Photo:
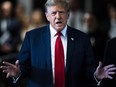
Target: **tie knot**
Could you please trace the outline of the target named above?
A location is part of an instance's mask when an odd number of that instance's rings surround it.
[[[61,36],[62,34],[60,31],[56,33],[56,35]]]

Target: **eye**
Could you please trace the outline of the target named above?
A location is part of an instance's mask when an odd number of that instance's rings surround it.
[[[52,16],[56,15],[56,12],[52,12],[51,15],[54,15]]]
[[[63,15],[66,13],[63,11],[59,11],[60,14]]]

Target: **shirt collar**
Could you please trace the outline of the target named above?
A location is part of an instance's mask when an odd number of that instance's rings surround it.
[[[51,25],[50,23],[50,29],[51,37],[54,37],[55,36],[57,32]],[[64,37],[66,37],[67,28],[67,24],[61,32]]]

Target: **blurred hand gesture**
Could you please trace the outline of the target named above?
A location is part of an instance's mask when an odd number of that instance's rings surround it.
[[[116,69],[116,68],[114,64],[106,65],[108,66],[103,66],[101,62],[99,62],[99,64],[95,72],[95,75],[98,80],[107,79],[105,78],[112,79],[114,78],[110,75],[116,74],[115,73],[114,69],[115,71]]]
[[[1,65],[0,68],[3,69],[3,73],[6,73],[6,78],[11,77],[18,77],[19,76],[21,72],[20,71],[19,60],[18,60],[14,63],[16,64],[12,64],[8,62],[3,61],[3,65],[4,64],[2,67]]]

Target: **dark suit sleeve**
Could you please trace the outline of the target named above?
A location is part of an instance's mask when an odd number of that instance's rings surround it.
[[[21,73],[21,77],[25,77],[25,76],[29,75],[31,66],[30,63],[30,40],[29,33],[26,33],[26,35],[23,43],[21,49],[19,53],[19,57],[18,57],[20,64]]]
[[[110,40],[106,46],[104,55],[104,59],[103,64],[104,66],[110,64],[111,64],[111,60],[112,56],[111,58],[112,46]]]
[[[85,61],[86,65],[85,68],[86,66],[85,70],[86,69],[85,73],[86,77],[85,83],[90,84],[88,85],[92,85],[96,84],[96,82],[94,77],[95,67],[95,63],[93,53],[92,47],[90,41],[89,37],[87,38],[85,44],[86,42],[85,47],[85,53],[86,63]]]
[[[103,65],[105,66],[111,64],[112,64],[116,65],[116,38],[114,38],[110,40],[109,41],[107,44],[105,51]],[[115,74],[111,76],[114,78],[112,79],[106,79],[102,80],[101,85],[103,87],[116,87],[116,74]]]

